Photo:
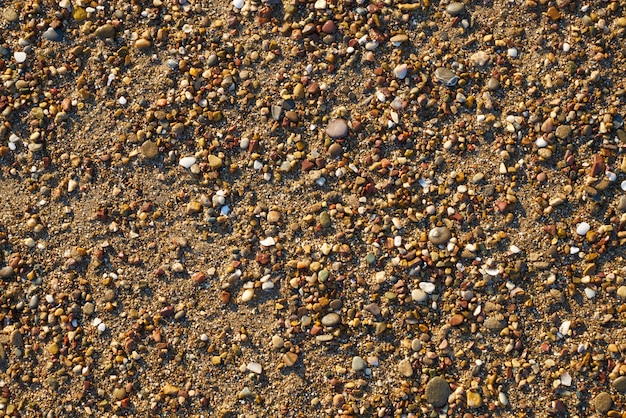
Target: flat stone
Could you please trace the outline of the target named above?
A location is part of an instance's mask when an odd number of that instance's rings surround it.
[[[289,351],[283,355],[283,362],[287,367],[291,367],[296,363],[298,359],[298,355],[296,353]]]
[[[104,24],[96,29],[95,34],[98,38],[102,39],[113,38],[115,35],[115,28],[110,24]]]
[[[183,167],[188,169],[189,168],[194,164],[196,163],[196,158],[192,156],[187,156],[189,157],[184,157],[179,160],[179,165]]]
[[[449,322],[451,326],[457,326],[461,324],[464,320],[464,316],[461,314],[455,314],[450,318]]]
[[[443,67],[440,67],[435,70],[434,74],[438,81],[448,87],[452,87],[457,84],[459,78],[454,72],[447,68]]]
[[[177,395],[180,389],[176,386],[169,384],[165,384],[162,388],[162,393],[167,396],[172,396]]]
[[[572,129],[570,125],[562,125],[558,126],[555,132],[556,136],[561,139],[565,139],[569,137],[572,132]]]
[[[480,393],[473,391],[468,391],[466,392],[466,396],[467,406],[470,408],[479,408],[483,403]]]
[[[395,45],[398,45],[408,41],[408,36],[405,34],[397,34],[390,38],[390,42]]]
[[[622,393],[626,393],[626,376],[621,376],[617,378],[612,382],[612,385],[617,391]]]
[[[124,388],[117,388],[113,390],[112,396],[113,400],[117,400],[118,401],[123,399],[126,398],[127,394]]]
[[[6,21],[10,22],[14,22],[18,19],[18,15],[14,8],[8,7],[6,7],[3,12],[3,17]]]
[[[406,77],[408,70],[408,65],[403,63],[404,64],[400,64],[394,68],[394,73],[395,77],[399,79],[403,79]]]
[[[336,139],[345,137],[348,133],[348,126],[346,120],[341,118],[337,118],[330,121],[327,126],[326,130],[326,134],[332,138]]]
[[[411,377],[413,374],[413,369],[411,363],[408,359],[404,359],[399,362],[398,366],[398,370],[402,376],[407,377]]]
[[[597,411],[601,413],[607,413],[611,408],[613,404],[612,399],[609,393],[605,392],[600,392],[594,399],[594,404]]]
[[[333,312],[328,314],[323,317],[321,321],[322,325],[326,326],[327,327],[332,327],[340,323],[340,316],[337,314]]]
[[[451,237],[451,234],[448,228],[444,226],[436,227],[431,229],[428,235],[430,242],[436,245],[441,245],[447,243]]]
[[[353,371],[363,371],[367,366],[367,365],[363,358],[359,356],[354,356],[351,363],[351,367]]]
[[[427,383],[425,391],[426,400],[435,407],[441,407],[447,404],[451,391],[450,386],[444,378],[440,377],[434,377]]]
[[[621,196],[616,207],[617,209],[618,210],[622,212],[626,212],[626,196]]]
[[[55,42],[61,41],[62,37],[62,33],[60,31],[53,29],[55,28],[49,27],[42,35],[42,37],[47,40]]]
[[[157,156],[158,154],[158,148],[155,142],[148,140],[142,144],[141,149],[142,155],[146,158],[151,159]]]
[[[484,327],[489,330],[495,332],[497,332],[503,329],[505,325],[504,325],[503,321],[493,317],[489,317],[491,318],[487,318],[484,322]]]
[[[251,372],[257,374],[261,374],[263,370],[262,365],[256,362],[251,362],[247,364],[246,369]]]
[[[461,14],[465,11],[465,6],[463,3],[459,2],[453,2],[446,7],[446,12],[452,16],[457,16]]]
[[[279,222],[280,221],[281,213],[275,210],[272,210],[268,212],[267,217],[267,221],[270,223],[275,224]]]

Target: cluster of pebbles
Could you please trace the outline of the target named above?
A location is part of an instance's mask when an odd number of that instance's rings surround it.
[[[462,2],[422,0],[111,0],[4,0],[0,9],[0,286],[0,416],[369,416],[388,417],[595,416],[626,417],[626,132],[623,127],[626,98],[626,4],[616,1],[541,0]]]

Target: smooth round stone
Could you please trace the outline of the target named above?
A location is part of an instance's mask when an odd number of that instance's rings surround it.
[[[408,36],[405,34],[397,34],[390,38],[390,42],[395,45],[398,46],[403,43],[407,41],[408,41]]]
[[[482,398],[480,394],[480,393],[473,391],[467,391],[466,394],[467,406],[471,408],[477,408],[481,406],[482,406]]]
[[[367,365],[363,358],[359,356],[354,356],[351,363],[351,367],[353,371],[363,371],[367,366]]]
[[[626,196],[621,196],[619,200],[616,208],[621,212],[626,212]]]
[[[340,317],[338,314],[334,313],[329,313],[322,318],[321,322],[323,326],[330,327],[334,326],[340,323]]]
[[[3,18],[9,22],[12,22],[17,20],[18,19],[18,15],[16,11],[12,8],[11,7],[7,7],[3,12]]]
[[[451,391],[450,386],[446,380],[441,377],[434,377],[427,383],[425,392],[426,400],[435,407],[441,407],[445,405],[448,401]]]
[[[280,220],[280,212],[273,210],[272,210],[268,212],[267,217],[267,221],[270,223],[274,224],[279,222]]]
[[[465,5],[463,3],[459,2],[453,2],[446,7],[446,12],[452,16],[457,16],[463,13],[465,9]]]
[[[492,77],[488,80],[487,84],[487,88],[491,91],[497,90],[499,88],[500,84],[499,80],[497,78],[493,77]]]
[[[447,243],[450,238],[451,238],[451,234],[448,228],[444,226],[436,227],[430,230],[428,237],[431,242],[435,245],[441,245]]]
[[[50,27],[43,33],[42,37],[47,40],[56,42],[61,41],[62,37],[62,36],[61,32],[54,29],[54,28]]]
[[[619,297],[622,299],[626,299],[626,286],[620,286],[617,290],[616,292],[618,297]]]
[[[438,81],[439,81],[449,88],[457,84],[459,78],[454,72],[447,68],[443,67],[440,67],[436,69],[434,74]]]
[[[238,9],[242,9],[244,5],[244,0],[233,0],[233,2],[232,3],[234,8]]]
[[[332,138],[336,139],[345,137],[348,133],[348,126],[346,120],[341,118],[337,118],[330,121],[326,129],[326,134]]]
[[[590,229],[590,225],[586,222],[582,222],[578,224],[576,228],[576,233],[581,236],[585,236]]]
[[[544,148],[548,146],[548,142],[543,138],[541,137],[537,139],[535,143],[538,148]]]
[[[609,393],[605,392],[600,392],[594,399],[594,404],[597,411],[604,414],[608,412],[611,408],[613,404],[612,398]]]
[[[17,63],[23,63],[26,59],[27,55],[25,52],[21,51],[17,51],[15,52],[14,53],[14,58]]]
[[[337,157],[341,155],[343,151],[343,150],[340,144],[336,143],[332,143],[334,144],[331,144],[328,150],[329,154],[333,157]]]
[[[419,303],[425,302],[426,301],[428,296],[426,292],[424,290],[420,289],[413,289],[411,293],[411,299]]]
[[[118,400],[118,401],[123,399],[126,398],[127,395],[125,389],[121,388],[117,388],[113,390],[112,397],[114,400]]]
[[[406,76],[408,71],[408,67],[407,64],[400,64],[394,68],[394,74],[396,78],[400,79],[404,79]]]
[[[572,131],[572,129],[570,125],[561,125],[556,129],[555,134],[559,139],[565,139],[569,137]]]
[[[612,382],[612,386],[619,392],[624,393],[626,393],[626,376],[620,376]]]
[[[13,269],[9,266],[5,266],[5,267],[0,268],[0,278],[5,279],[3,278],[8,278],[12,277],[14,273]]]
[[[143,156],[149,159],[151,159],[157,156],[158,154],[158,148],[155,142],[148,140],[147,140],[142,144],[141,149],[141,151]]]
[[[327,20],[322,26],[322,32],[326,33],[327,34],[331,34],[335,32],[337,28],[336,23],[332,20]]]
[[[188,156],[190,157],[184,157],[179,160],[179,165],[185,168],[189,168],[194,164],[196,163],[196,158],[192,156]]]
[[[479,66],[483,66],[488,63],[490,59],[490,55],[486,52],[481,50],[476,52],[470,56],[470,61],[475,65]]]

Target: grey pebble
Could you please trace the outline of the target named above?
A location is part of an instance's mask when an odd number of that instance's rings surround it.
[[[436,227],[431,229],[428,235],[429,240],[435,245],[439,245],[447,243],[451,237],[451,234],[448,228],[444,226]]]
[[[450,386],[444,378],[440,377],[434,377],[427,383],[425,393],[426,399],[429,403],[436,407],[440,407],[445,405],[448,401],[451,391]]]
[[[490,317],[485,320],[484,323],[485,328],[496,333],[504,328],[504,322],[494,317]]]
[[[454,72],[447,68],[443,67],[440,67],[436,69],[434,74],[437,79],[447,87],[452,87],[457,84],[459,78]]]
[[[329,313],[323,317],[321,321],[322,325],[326,326],[327,327],[331,327],[337,325],[340,321],[340,317],[338,314],[334,313]]]
[[[465,9],[465,5],[463,3],[459,2],[453,2],[446,7],[446,12],[452,16],[456,16],[461,14],[463,13]]]
[[[354,356],[352,359],[351,366],[352,370],[356,371],[360,371],[364,370],[367,366],[366,363],[362,357],[358,356]]]
[[[612,382],[613,387],[618,391],[622,393],[626,393],[626,376],[621,376],[617,378]]]
[[[60,31],[53,29],[55,28],[50,27],[43,33],[42,37],[47,40],[55,42],[61,41],[62,37],[62,33]]]
[[[4,279],[9,278],[14,275],[13,269],[9,266],[5,266],[0,269],[0,278]]]
[[[595,407],[598,412],[602,413],[606,413],[611,409],[613,402],[611,397],[609,393],[605,392],[601,392],[595,397],[594,402]]]
[[[619,200],[617,205],[617,209],[622,212],[626,212],[626,196],[621,196]]]

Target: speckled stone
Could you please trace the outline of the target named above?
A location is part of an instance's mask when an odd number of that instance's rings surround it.
[[[450,386],[444,378],[440,377],[435,377],[430,380],[426,386],[425,395],[427,401],[431,404],[436,407],[440,407],[444,405],[448,402],[448,398],[451,392]]]

